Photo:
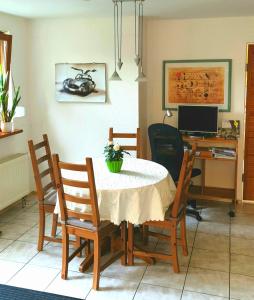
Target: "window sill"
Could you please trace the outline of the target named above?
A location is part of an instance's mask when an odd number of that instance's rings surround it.
[[[8,133],[4,133],[0,131],[0,139],[6,138],[10,136],[18,134],[23,132],[23,130],[21,129],[17,129],[12,132]]]

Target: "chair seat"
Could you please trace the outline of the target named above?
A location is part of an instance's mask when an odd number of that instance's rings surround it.
[[[55,189],[53,189],[49,191],[44,197],[44,204],[49,205],[56,205],[57,199],[57,193]]]
[[[82,221],[76,218],[69,218],[67,221],[67,225],[69,225],[86,229],[90,231],[94,232],[102,230],[106,227],[112,224],[110,221],[102,221],[100,222],[100,226],[96,228],[92,223],[93,222],[86,221]]]

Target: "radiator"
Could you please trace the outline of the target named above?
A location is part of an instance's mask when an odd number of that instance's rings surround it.
[[[28,154],[26,153],[24,154],[16,154],[5,158],[0,160],[0,211],[5,208],[14,203],[28,194],[29,194],[29,167]]]

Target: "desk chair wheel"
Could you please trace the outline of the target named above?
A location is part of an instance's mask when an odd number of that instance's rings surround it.
[[[233,211],[229,211],[228,216],[229,214],[230,218],[235,217],[235,212]]]
[[[197,219],[195,220],[202,221],[202,218],[199,212],[196,210],[189,208],[186,209],[186,214],[189,216],[193,216]]]

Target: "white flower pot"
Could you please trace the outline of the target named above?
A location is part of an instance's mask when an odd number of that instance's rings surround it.
[[[11,132],[14,131],[14,123],[12,122],[1,122],[1,131],[5,133]]]

